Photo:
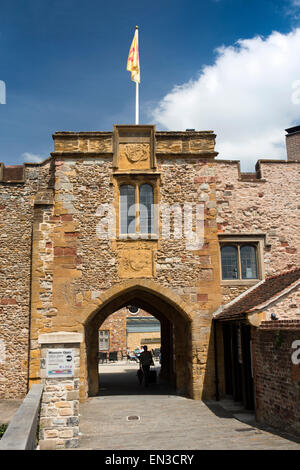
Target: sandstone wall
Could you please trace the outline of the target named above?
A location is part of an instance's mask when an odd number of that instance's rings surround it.
[[[192,343],[188,348],[183,344],[189,336],[178,333],[183,320],[175,309],[169,314],[177,325],[177,356],[178,375],[186,375],[186,354],[190,355],[189,369],[195,393],[201,395],[205,381],[208,394],[213,393],[214,385],[213,357],[211,351],[211,338],[210,334],[211,314],[219,305],[219,259],[216,220],[216,198],[213,156],[214,134],[205,133],[197,137],[201,143],[182,142],[177,151],[179,155],[170,151],[175,138],[167,139],[160,147],[160,151],[157,155],[157,168],[146,170],[142,178],[155,178],[159,202],[163,204],[203,203],[204,245],[192,251],[184,239],[162,238],[151,240],[124,241],[117,237],[111,240],[99,237],[98,226],[102,216],[99,211],[99,205],[110,203],[115,206],[118,214],[118,195],[117,184],[119,176],[115,169],[115,162],[109,148],[99,142],[107,136],[59,135],[55,142],[55,192],[53,209],[48,207],[40,215],[39,225],[34,225],[33,270],[33,307],[32,338],[35,342],[40,334],[49,331],[83,331],[89,314],[99,306],[107,291],[129,279],[153,278],[157,292],[165,288],[170,290],[170,295],[178,295],[181,304],[185,303],[193,318]],[[39,352],[32,342],[31,361],[31,380],[39,380]],[[82,355],[82,385],[86,379],[84,349]],[[140,178],[134,167],[125,171],[135,179]],[[43,300],[44,289],[48,290],[47,302]],[[200,144],[207,150],[198,151]],[[91,340],[85,346],[90,349]],[[125,268],[128,264],[135,269]],[[184,359],[185,366],[179,366]]]
[[[7,172],[10,177],[10,182],[4,181],[0,182],[0,314],[0,398],[22,398],[27,392],[28,372],[29,324],[31,265],[32,226],[34,214],[34,203],[35,195],[49,185],[49,176],[50,166],[47,162],[43,165],[27,165],[21,170],[24,177],[24,182],[17,182],[13,181],[14,172]],[[19,178],[20,170],[16,176]]]

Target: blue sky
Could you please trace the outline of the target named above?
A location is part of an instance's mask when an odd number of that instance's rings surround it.
[[[283,154],[284,128],[300,121],[300,104],[278,102],[278,113],[283,117],[274,122],[274,111],[264,117],[264,134],[253,128],[255,110],[249,109],[249,124],[245,117],[239,143],[233,143],[241,110],[248,117],[247,106],[252,107],[253,100],[243,102],[243,96],[249,96],[249,86],[263,109],[267,110],[282,88],[297,86],[297,81],[300,77],[300,65],[293,68],[276,86],[266,102],[265,83],[252,81],[247,88],[243,76],[238,83],[222,78],[228,68],[235,77],[242,60],[252,63],[259,55],[258,69],[264,61],[263,54],[269,47],[268,39],[275,30],[280,33],[279,49],[297,46],[300,35],[288,36],[300,26],[300,0],[181,0],[140,1],[64,0],[0,0],[0,79],[6,83],[6,104],[0,104],[0,160],[8,164],[20,164],[26,159],[33,160],[47,157],[53,149],[51,134],[57,131],[112,130],[113,124],[134,123],[134,108],[135,86],[126,70],[127,58],[136,23],[140,28],[140,50],[141,72],[140,99],[140,122],[156,124],[158,129],[179,130],[185,126],[200,130],[213,129],[217,132],[220,156],[224,158],[241,158],[245,168],[258,158],[282,158]],[[209,78],[209,70],[217,73],[223,87],[223,99],[210,91],[209,102],[200,82]],[[236,42],[245,39],[253,40],[249,45],[237,46]],[[189,110],[183,107],[187,90],[189,94]],[[296,63],[299,49],[287,61]],[[257,36],[261,36],[263,41],[257,50]],[[271,81],[277,80],[271,68]],[[236,109],[231,112],[232,100]],[[258,108],[257,113],[260,118],[262,110]],[[289,65],[283,64],[286,71]]]

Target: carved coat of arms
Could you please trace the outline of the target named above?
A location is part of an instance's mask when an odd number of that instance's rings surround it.
[[[151,250],[137,249],[139,250],[122,250],[121,255],[119,269],[120,273],[120,277],[124,278],[141,277],[152,277],[152,254]]]
[[[131,163],[135,163],[145,161],[148,159],[149,155],[149,145],[147,144],[124,144],[120,149],[120,156],[123,157],[123,156]]]

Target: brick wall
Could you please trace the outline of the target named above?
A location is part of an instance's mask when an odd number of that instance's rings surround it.
[[[293,321],[279,321],[263,322],[253,335],[253,362],[256,403],[256,417],[259,422],[269,425],[291,434],[300,435],[300,364],[293,364],[292,359],[292,354],[297,350],[292,348],[292,344],[296,340],[300,341],[300,321],[295,320]],[[300,352],[297,357],[300,358]],[[296,349],[300,349],[299,345]]]
[[[125,308],[114,313],[107,318],[101,326],[100,331],[109,331],[109,347],[108,351],[121,351],[125,353],[126,349],[126,313]]]
[[[137,335],[133,333],[129,334],[128,335],[127,342],[126,340],[126,322],[127,318],[134,318],[134,315],[130,315],[130,314],[126,308],[119,310],[111,315],[105,320],[101,326],[100,330],[104,330],[109,331],[109,351],[122,351],[126,354],[126,342],[128,343],[129,349],[133,350],[136,346],[140,346],[140,339],[145,338],[152,338],[154,334],[145,332]],[[145,316],[149,317],[151,315],[142,309],[139,309],[137,316]],[[160,333],[155,333],[156,337],[158,337],[160,343]]]
[[[287,157],[289,161],[299,161],[300,159],[300,131],[293,133],[286,135],[286,137]]]

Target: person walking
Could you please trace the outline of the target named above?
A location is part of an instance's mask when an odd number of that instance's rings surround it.
[[[154,365],[152,353],[148,350],[147,346],[143,346],[144,351],[140,354],[139,358],[140,364],[143,371],[144,377],[144,383],[145,387],[148,387],[149,383],[149,377],[150,365]]]

